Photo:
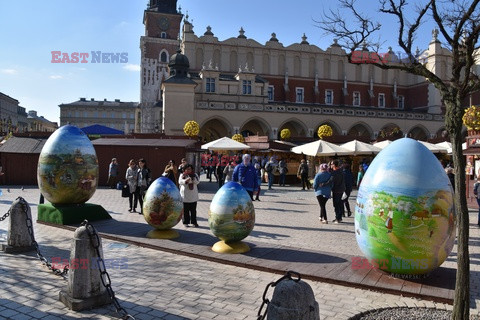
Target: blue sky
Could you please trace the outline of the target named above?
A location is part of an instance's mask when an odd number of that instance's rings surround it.
[[[59,122],[59,104],[73,102],[81,97],[112,100],[139,101],[140,59],[139,38],[144,32],[142,19],[147,0],[141,1],[124,0],[110,1],[87,0],[77,1],[14,1],[0,0],[0,91],[16,99],[28,110],[37,110],[39,114],[50,120]],[[320,19],[322,12],[326,10],[324,1],[298,0],[294,2],[282,0],[268,0],[260,1],[246,0],[238,2],[219,0],[179,0],[178,4],[182,7],[182,13],[187,13],[197,35],[202,35],[210,24],[212,32],[221,40],[237,36],[239,28],[243,27],[246,36],[263,44],[270,39],[272,31],[276,33],[279,40],[285,46],[301,41],[301,36],[305,33],[310,43],[325,49],[332,43],[332,37],[324,35],[314,21]],[[66,53],[100,51],[104,53],[128,53],[128,63],[91,63],[88,57],[88,63],[52,63],[52,50]],[[431,27],[419,39],[420,49],[426,48],[431,37]],[[375,16],[375,7],[365,7],[371,16]],[[384,29],[391,30],[392,24],[386,21]],[[383,32],[383,38],[388,41],[390,32]]]

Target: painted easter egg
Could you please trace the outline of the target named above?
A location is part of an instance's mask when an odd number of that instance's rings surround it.
[[[72,125],[65,125],[56,130],[48,139],[43,147],[39,157],[37,173],[37,179],[40,191],[48,201],[54,204],[81,204],[86,202],[92,197],[96,190],[98,182],[98,162],[95,150],[91,142],[82,130]]]
[[[215,236],[227,243],[232,242],[239,241],[247,237],[253,229],[255,221],[255,213],[252,201],[248,193],[241,185],[236,182],[228,182],[219,189],[212,200],[208,214],[208,221],[210,229]]]
[[[404,138],[393,142],[378,154],[367,169],[358,192],[355,214],[355,230],[357,242],[361,250],[370,261],[372,266],[400,275],[415,275],[426,274],[441,265],[450,253],[453,247],[455,238],[455,217],[452,185],[438,159],[424,146],[415,140]]]
[[[183,215],[183,204],[180,193],[176,185],[169,179],[165,177],[159,177],[149,187],[145,195],[143,206],[143,215],[148,224],[159,230],[166,230],[171,228],[177,224],[181,219]]]

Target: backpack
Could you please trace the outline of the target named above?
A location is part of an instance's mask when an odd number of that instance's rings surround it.
[[[476,197],[480,199],[478,189],[480,185],[480,182],[476,182],[474,185],[474,187],[473,192]]]

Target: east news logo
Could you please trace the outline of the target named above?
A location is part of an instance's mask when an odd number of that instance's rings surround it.
[[[85,52],[73,52],[70,54],[66,52],[56,51],[51,51],[52,58],[51,63],[109,63],[128,63],[128,52],[117,53],[97,51]]]

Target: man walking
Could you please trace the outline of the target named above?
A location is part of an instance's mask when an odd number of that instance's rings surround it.
[[[332,191],[332,198],[336,217],[333,223],[341,223],[344,215],[344,204],[342,198],[342,196],[346,189],[345,184],[345,180],[342,168],[339,165],[339,161],[335,159],[332,163],[332,169],[333,169],[331,178],[333,182]]]

